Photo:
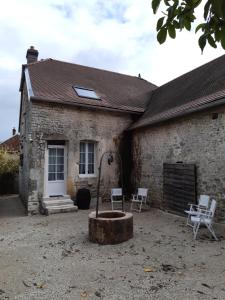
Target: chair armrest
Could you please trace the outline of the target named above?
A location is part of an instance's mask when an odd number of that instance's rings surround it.
[[[190,206],[190,210],[194,210],[192,209],[197,210],[202,210],[206,211],[207,210],[205,206],[195,204],[191,204]]]
[[[210,217],[211,215],[211,211],[206,209],[199,209],[199,216],[202,217]]]
[[[198,205],[192,203],[188,203],[188,204],[190,207],[189,206],[189,211],[194,211],[198,210]]]

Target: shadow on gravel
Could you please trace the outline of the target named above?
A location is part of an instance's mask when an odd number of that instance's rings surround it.
[[[26,214],[25,209],[18,195],[3,195],[5,196],[0,196],[0,218],[25,216]]]

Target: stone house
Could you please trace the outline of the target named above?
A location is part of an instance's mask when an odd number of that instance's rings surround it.
[[[37,61],[38,51],[32,47],[26,52],[27,64],[23,65],[20,88],[21,98],[19,128],[21,139],[20,193],[29,213],[36,213],[42,205],[56,204],[51,210],[58,210],[57,206],[60,200],[60,207],[65,211],[73,206],[69,198],[74,196],[79,188],[86,187],[91,191],[92,198],[96,196],[97,177],[100,158],[105,151],[112,151],[118,153],[124,132],[146,109],[151,92],[156,86],[140,78],[125,75],[50,59]],[[111,187],[118,186],[119,174],[118,156],[109,168],[103,164],[101,187],[101,197],[107,198]],[[65,196],[54,200],[53,196]]]
[[[21,94],[20,120],[19,127],[21,139],[21,167],[20,186],[21,196],[29,212],[37,212],[44,201],[51,201],[50,196],[65,195],[59,201],[68,200],[68,195],[73,198],[80,187],[87,187],[94,198],[96,194],[97,178],[99,161],[103,153],[110,150],[122,154],[125,186],[127,191],[139,186],[149,187],[151,204],[165,209],[164,184],[164,163],[175,164],[180,161],[184,165],[195,164],[195,197],[200,194],[208,194],[212,197],[216,197],[219,203],[218,217],[222,217],[224,206],[223,196],[225,185],[224,167],[225,153],[225,55],[159,87],[140,78],[59,61],[51,59],[37,61],[38,51],[31,47],[27,52],[27,64],[23,65],[20,88]],[[118,158],[110,167],[104,167],[101,183],[101,194],[103,198],[108,198],[110,188],[119,185],[120,175]]]
[[[19,134],[16,134],[16,130],[14,127],[12,130],[12,136],[6,140],[1,143],[0,144],[0,149],[8,151],[8,152],[13,154],[15,153],[19,154],[20,150],[20,139]]]

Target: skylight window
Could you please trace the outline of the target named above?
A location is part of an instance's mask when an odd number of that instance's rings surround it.
[[[93,89],[89,89],[81,87],[73,86],[74,89],[78,96],[80,97],[93,99],[100,100],[100,98]]]

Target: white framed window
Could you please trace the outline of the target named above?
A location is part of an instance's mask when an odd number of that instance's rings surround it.
[[[92,141],[81,141],[80,144],[80,152],[79,171],[79,176],[82,177],[92,177],[96,176],[96,171],[95,173],[96,167],[96,143],[95,143]]]

